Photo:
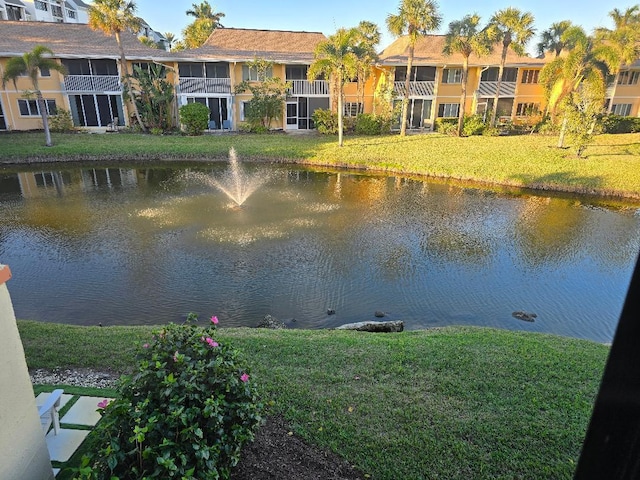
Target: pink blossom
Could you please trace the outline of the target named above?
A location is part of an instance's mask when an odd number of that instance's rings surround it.
[[[144,345],[143,343],[143,348],[147,349],[150,346],[149,343],[145,343]]]
[[[207,344],[211,347],[217,347],[220,345],[208,336],[205,340]]]
[[[240,380],[243,382],[247,382],[249,379],[249,375],[245,373],[244,373],[240,376]]]
[[[103,409],[107,407],[109,402],[107,401],[109,400],[105,399],[101,401],[100,401],[97,405],[99,409]]]
[[[215,325],[217,325],[219,322],[218,318],[216,317],[218,316],[212,316],[211,318],[211,322]]]

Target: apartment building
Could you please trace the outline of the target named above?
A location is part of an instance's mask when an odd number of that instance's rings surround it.
[[[88,6],[80,0],[0,0],[0,20],[23,21],[35,21],[65,23],[88,23]]]

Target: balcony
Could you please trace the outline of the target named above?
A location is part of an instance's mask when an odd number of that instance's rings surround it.
[[[119,76],[102,76],[80,75],[67,75],[64,80],[64,87],[66,92],[122,92]]]
[[[329,85],[327,81],[319,80],[314,81],[298,80],[287,80],[292,86],[290,90],[290,95],[295,96],[329,96]]]
[[[498,81],[481,81],[479,85],[477,93],[479,97],[495,97],[497,89]],[[514,97],[516,88],[516,82],[508,82],[502,81],[500,87],[500,97]]]
[[[434,95],[435,81],[411,81],[409,88],[409,97],[431,97]],[[404,81],[394,81],[394,92],[399,96],[404,97],[406,90]]]
[[[231,94],[231,82],[230,78],[210,78],[188,77],[186,78],[181,78],[179,82],[179,93],[184,94]]]

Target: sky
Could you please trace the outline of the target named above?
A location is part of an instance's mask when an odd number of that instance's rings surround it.
[[[397,13],[400,0],[326,0],[311,2],[288,0],[208,0],[215,11],[226,13],[221,23],[226,27],[305,31],[319,31],[328,36],[341,27],[355,27],[362,19],[376,23],[383,35],[379,50],[389,45],[395,39],[386,31],[386,15]],[[548,28],[552,23],[563,20],[571,20],[574,24],[581,25],[589,34],[595,27],[612,27],[608,13],[614,8],[624,10],[638,2],[612,3],[600,0],[505,0],[501,1],[489,0],[439,0],[439,10],[443,18],[442,25],[438,33],[445,33],[449,22],[460,19],[468,14],[478,13],[485,23],[495,11],[511,6],[532,13],[536,19],[535,26],[538,33]],[[171,32],[179,38],[184,27],[192,21],[194,17],[187,17],[185,12],[201,0],[135,0],[139,15],[155,30],[161,33]],[[535,52],[536,37],[527,50]]]

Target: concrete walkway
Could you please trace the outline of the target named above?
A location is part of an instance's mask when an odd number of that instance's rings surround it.
[[[46,435],[46,441],[51,459],[57,465],[63,464],[68,461],[100,419],[100,415],[97,411],[99,402],[106,398],[63,394],[61,401],[60,410],[63,410],[67,403],[73,402],[72,406],[60,418],[61,428],[57,436],[52,428]],[[43,403],[50,393],[41,393],[36,398],[37,405]],[[53,468],[56,476],[64,466]]]

